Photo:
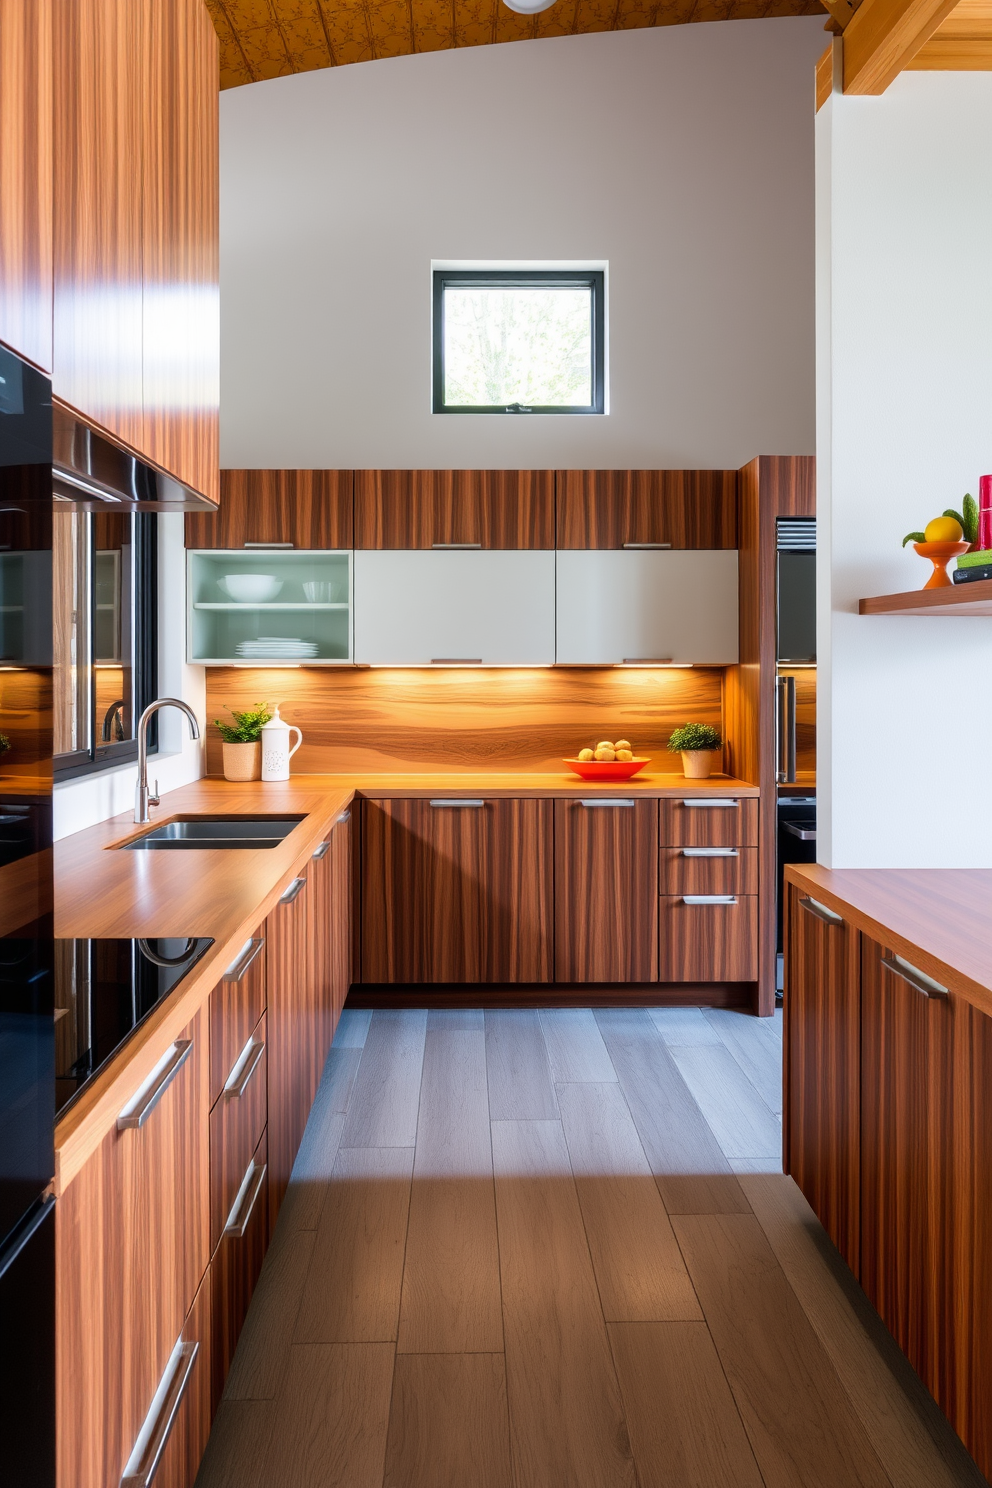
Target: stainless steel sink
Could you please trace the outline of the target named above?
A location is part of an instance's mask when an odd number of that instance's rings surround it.
[[[123,845],[127,850],[256,849],[274,848],[304,819],[302,815],[280,817],[244,816],[225,818],[182,818],[168,822]]]

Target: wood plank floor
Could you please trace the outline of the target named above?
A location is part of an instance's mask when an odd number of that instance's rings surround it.
[[[977,1488],[985,1482],[886,1333],[780,1162],[781,1024],[721,1009],[434,1010],[345,1011],[199,1474],[197,1488],[788,1488]]]

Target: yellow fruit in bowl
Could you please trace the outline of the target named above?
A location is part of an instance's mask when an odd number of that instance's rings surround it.
[[[630,742],[624,739],[615,742],[613,746],[616,751],[620,751],[623,750],[632,752],[632,746]]]
[[[630,761],[633,757],[633,752],[629,749],[621,749],[617,748],[615,752],[616,761]]]
[[[579,751],[577,758],[580,761],[592,761],[594,757],[594,751],[590,748],[584,748]]]
[[[612,741],[606,740],[602,740],[597,742],[596,749],[606,748],[604,749],[614,749],[614,745]]]
[[[959,522],[953,517],[941,516],[930,521],[925,528],[924,537],[926,542],[959,542],[963,540],[963,530]]]
[[[594,753],[594,760],[602,762],[613,762],[615,759],[615,752],[612,745],[608,746],[599,745]]]

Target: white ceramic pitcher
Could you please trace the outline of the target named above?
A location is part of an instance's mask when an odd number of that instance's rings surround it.
[[[288,725],[281,719],[278,704],[269,722],[261,727],[262,756],[261,781],[281,781],[290,779],[290,760],[302,743],[302,731],[297,727]],[[290,733],[298,735],[296,745],[290,747]]]

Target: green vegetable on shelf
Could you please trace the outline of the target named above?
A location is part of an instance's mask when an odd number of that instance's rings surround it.
[[[921,531],[912,531],[905,536],[902,542],[903,549],[911,541],[921,543],[925,541],[925,534]]]
[[[971,544],[977,543],[978,535],[978,524],[979,516],[977,503],[972,495],[969,493],[964,496],[962,504],[962,511],[958,512],[952,509],[946,509],[942,515],[956,519],[963,530],[963,540]]]

